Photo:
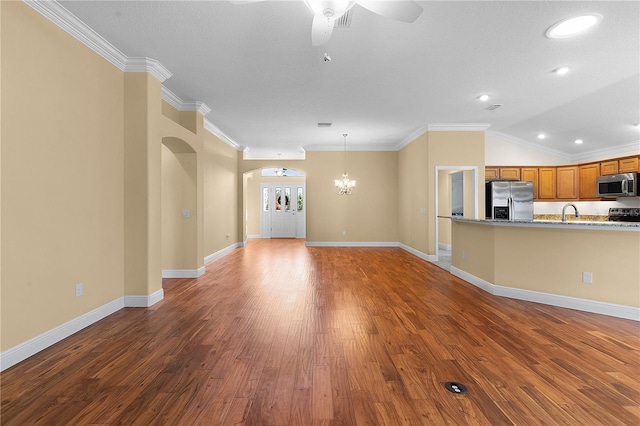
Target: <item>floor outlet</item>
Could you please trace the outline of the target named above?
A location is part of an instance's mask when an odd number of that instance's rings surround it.
[[[582,282],[585,283],[592,283],[592,273],[590,272],[583,272],[582,275]]]
[[[75,293],[76,297],[78,297],[82,296],[83,292],[83,284],[81,283],[77,283],[75,287]]]

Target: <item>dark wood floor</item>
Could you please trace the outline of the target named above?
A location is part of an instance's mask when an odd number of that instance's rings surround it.
[[[490,296],[435,266],[397,248],[309,248],[296,240],[255,240],[208,265],[206,274],[198,279],[165,281],[165,299],[149,309],[126,308],[2,373],[1,377],[2,425],[60,424],[189,425],[243,424],[248,425],[437,425],[441,424],[596,425],[640,424],[640,330],[638,322]],[[469,389],[466,395],[450,394],[443,385],[448,381],[462,382]]]

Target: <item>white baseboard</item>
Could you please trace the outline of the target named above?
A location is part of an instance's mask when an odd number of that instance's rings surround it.
[[[248,234],[246,238],[248,239],[246,240],[253,239],[262,239],[261,234]]]
[[[123,296],[69,321],[7,350],[0,353],[0,372],[14,365],[91,325],[125,307],[148,307],[153,305],[164,298],[163,290],[161,289],[148,296]]]
[[[452,274],[476,286],[493,295],[533,302],[588,312],[606,315],[614,317],[640,321],[640,308],[567,296],[553,294],[523,289],[495,285],[458,268],[451,266],[450,271]]]
[[[399,247],[404,250],[424,260],[429,261],[435,261],[437,260],[435,255],[429,255],[420,251],[419,251],[414,248],[401,243],[399,243]]]
[[[446,244],[442,243],[438,243],[438,248],[442,250],[451,251],[451,247],[453,246]]]
[[[197,269],[188,269],[166,270],[162,270],[162,278],[197,278],[201,276],[205,273],[205,267],[203,266]]]
[[[124,296],[124,307],[150,307],[164,298],[164,292],[162,288],[150,295],[128,295]]]
[[[240,243],[235,243],[233,244],[228,246],[209,255],[204,258],[204,261],[205,265],[210,262],[224,255],[241,246]]]
[[[22,361],[54,344],[121,309],[125,306],[123,296],[110,302],[52,329],[7,350],[0,353],[0,372]]]
[[[398,247],[398,242],[320,242],[306,241],[305,245],[311,247]]]

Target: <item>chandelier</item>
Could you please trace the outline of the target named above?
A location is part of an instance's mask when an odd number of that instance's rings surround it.
[[[335,184],[338,195],[352,195],[356,182],[355,180],[350,180],[347,172],[346,161],[346,138],[348,134],[343,134],[344,140],[344,172],[341,179],[336,179]]]

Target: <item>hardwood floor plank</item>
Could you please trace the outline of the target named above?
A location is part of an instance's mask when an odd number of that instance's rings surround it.
[[[205,274],[197,279],[162,280],[166,298],[151,308],[125,308],[0,373],[2,425],[83,425],[90,424],[219,425],[426,425],[459,424],[488,425],[529,424],[640,425],[640,322],[632,321],[511,299],[495,297],[398,248],[308,247],[299,240],[251,240],[249,244],[209,263]],[[469,393],[459,396],[444,389],[445,381],[458,381],[466,385]]]
[[[330,367],[327,365],[314,365],[313,370],[312,404],[312,420],[330,420],[334,418],[334,412],[333,405]]]

